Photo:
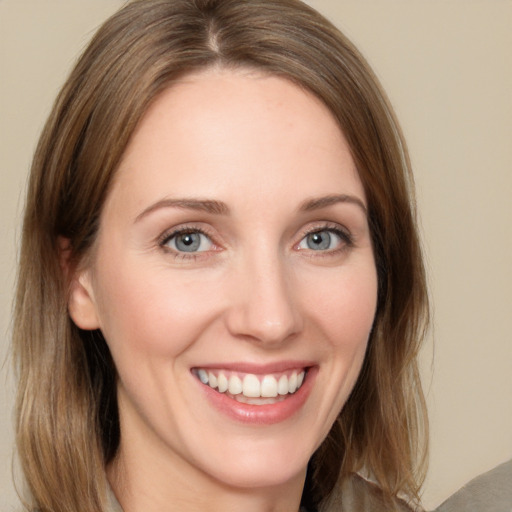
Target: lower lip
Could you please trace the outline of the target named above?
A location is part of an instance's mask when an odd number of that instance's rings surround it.
[[[308,369],[306,377],[301,387],[294,393],[289,395],[283,400],[272,404],[256,405],[239,402],[223,393],[220,393],[196,379],[211,404],[222,413],[234,420],[243,423],[261,425],[268,425],[278,423],[286,420],[290,418],[300,410],[305,403],[312,389],[315,377],[318,372],[316,366]]]

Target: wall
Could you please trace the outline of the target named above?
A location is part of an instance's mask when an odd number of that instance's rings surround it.
[[[512,310],[512,208],[511,204],[512,182],[512,94],[511,50],[512,46],[512,1],[504,0],[313,0],[309,2],[334,21],[361,49],[375,69],[394,104],[409,143],[416,176],[435,318],[433,333],[423,353],[423,367],[431,421],[431,466],[424,493],[426,507],[433,508],[470,478],[512,457],[512,343],[509,327]],[[53,100],[75,58],[101,21],[123,3],[119,0],[0,0],[0,362],[7,352],[17,244],[25,181],[33,149]],[[12,429],[11,411],[13,395],[12,376],[7,363],[0,371],[0,504],[5,511],[13,509],[16,502],[11,477]]]

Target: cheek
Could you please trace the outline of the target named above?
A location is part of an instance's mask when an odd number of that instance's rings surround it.
[[[337,275],[325,280],[322,287],[310,287],[316,291],[309,296],[307,308],[315,318],[315,322],[323,331],[331,346],[346,355],[360,348],[364,352],[376,311],[377,297],[377,277],[373,263],[358,267],[341,269]]]
[[[110,347],[114,357],[135,352],[157,358],[180,354],[198,337],[206,325],[215,314],[214,308],[215,302],[208,286],[195,276],[176,278],[175,274],[161,270],[128,263],[120,265],[110,265],[102,275],[98,277],[97,303],[102,331]]]

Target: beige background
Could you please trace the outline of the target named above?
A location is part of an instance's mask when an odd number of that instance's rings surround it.
[[[428,509],[437,505],[470,478],[512,457],[512,341],[509,327],[512,316],[512,142],[512,2],[508,0],[310,0],[312,4],[333,20],[362,50],[379,75],[396,108],[410,146],[416,176],[435,317],[433,336],[422,357],[431,421],[431,466],[423,498]],[[2,362],[8,348],[10,313],[23,191],[31,155],[49,108],[74,59],[101,21],[123,3],[119,0],[0,0],[0,357]],[[0,510],[14,510],[16,501],[11,478],[13,378],[7,363],[0,372]]]

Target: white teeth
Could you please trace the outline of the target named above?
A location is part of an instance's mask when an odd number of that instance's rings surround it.
[[[239,395],[242,397],[258,399],[263,398],[273,399],[279,396],[284,396],[293,393],[302,386],[305,375],[305,371],[293,371],[289,377],[285,374],[282,374],[278,381],[275,376],[270,374],[259,377],[253,374],[245,374],[242,380],[238,375],[234,374],[228,376],[223,372],[207,371],[203,369],[197,369],[197,376],[202,383],[208,385],[212,388],[217,388],[220,393],[228,392],[232,395]],[[256,403],[263,404],[269,401],[260,400]]]
[[[261,387],[260,382],[256,376],[251,374],[246,374],[243,380],[243,390],[242,392],[244,396],[252,398],[261,396]]]
[[[209,384],[212,388],[216,388],[218,385],[218,381],[216,376],[211,372],[208,373],[208,378]]]
[[[293,372],[289,380],[289,392],[292,393],[297,389],[297,376],[296,372]]]
[[[242,381],[241,380],[238,376],[234,375],[229,378],[228,385],[228,390],[232,395],[236,395],[240,393],[242,393],[243,389]]]
[[[289,390],[288,385],[288,377],[284,374],[279,380],[277,389],[278,389],[279,396],[280,395],[284,395],[288,394]]]
[[[208,374],[205,370],[201,369],[199,370],[198,371],[198,376],[200,380],[203,384],[208,384],[209,380],[208,378]]]
[[[263,379],[261,383],[261,397],[276,397],[278,394],[277,386],[277,382],[275,378],[271,375],[266,375]]]
[[[297,388],[300,388],[302,385],[304,379],[305,373],[304,371],[303,371],[299,373],[297,377]]]
[[[228,380],[225,375],[221,372],[218,377],[217,382],[218,380],[218,391],[222,393],[224,393],[228,388],[229,384]]]

